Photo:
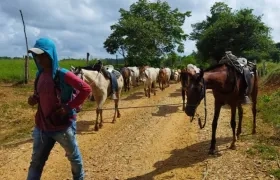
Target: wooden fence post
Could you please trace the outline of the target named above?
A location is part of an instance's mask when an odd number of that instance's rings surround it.
[[[26,46],[26,53],[27,55],[25,57],[25,72],[24,75],[25,73],[24,81],[26,85],[28,83],[29,75],[28,77],[29,72],[28,74],[29,70],[29,62],[28,47],[28,43],[26,33],[25,25],[23,15],[21,9],[20,12],[23,24],[25,38]]]
[[[24,71],[25,83],[26,85],[28,83],[29,75],[28,71],[29,73],[28,68],[28,61],[29,63],[28,58],[29,60],[28,56],[24,56],[25,61],[24,59],[25,63],[24,64]]]
[[[86,64],[88,65],[89,63],[89,58],[90,54],[87,52]]]

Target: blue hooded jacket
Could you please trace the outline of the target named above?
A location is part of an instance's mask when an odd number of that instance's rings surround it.
[[[74,88],[64,82],[64,77],[65,75],[69,70],[63,68],[59,68],[57,53],[55,44],[54,43],[51,39],[45,38],[41,38],[37,40],[34,46],[34,48],[38,48],[42,50],[49,55],[50,58],[52,62],[52,76],[54,80],[55,81],[59,80],[58,84],[59,83],[61,94],[60,93],[62,103],[66,103],[70,101],[71,100],[73,96]],[[41,66],[36,62],[35,56],[32,52],[33,57],[35,61],[38,71],[36,74],[36,79],[41,74],[43,70]],[[74,108],[70,114],[71,115],[72,115],[76,114],[76,110]],[[60,74],[55,74],[58,72]]]

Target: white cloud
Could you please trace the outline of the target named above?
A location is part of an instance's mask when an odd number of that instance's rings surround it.
[[[137,0],[78,0],[50,0],[46,1],[30,0],[1,0],[0,7],[0,56],[21,56],[25,54],[25,42],[22,24],[19,9],[23,11],[28,38],[29,46],[33,46],[37,38],[42,36],[51,38],[56,42],[58,53],[60,58],[69,57],[80,58],[84,58],[87,51],[94,57],[115,57],[107,53],[103,47],[103,43],[111,33],[110,26],[118,21],[120,8],[128,9],[131,4]],[[277,20],[279,19],[280,13],[278,10],[280,6],[280,1],[270,0],[224,0],[228,5],[234,9],[246,8],[247,7],[254,9],[254,14],[259,15],[264,14],[263,20],[268,26],[272,28],[272,37],[276,42],[280,41],[280,25]],[[177,8],[181,11],[192,11],[192,16],[187,18],[183,27],[185,32],[189,34],[192,31],[191,24],[204,20],[210,11],[210,7],[215,3],[215,0],[167,0],[172,8]],[[195,50],[195,42],[188,40],[185,43],[185,54],[188,54]]]

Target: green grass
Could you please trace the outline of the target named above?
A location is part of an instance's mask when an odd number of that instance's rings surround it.
[[[273,169],[275,170],[271,170],[270,173],[271,174],[275,177],[275,178],[280,179],[280,169]]]
[[[0,97],[1,95],[0,104],[0,130],[1,128],[0,135],[0,146],[6,146],[4,147],[10,146],[27,139],[31,137],[31,132],[34,125],[34,116],[36,111],[36,107],[30,107],[27,103],[27,98],[32,92],[33,86],[32,82],[26,85],[22,84],[15,86],[2,87],[0,91]],[[96,102],[88,101],[90,100],[85,100],[82,110],[79,115],[81,115],[91,110],[93,115],[95,118],[95,112]],[[128,92],[122,92],[121,96],[122,98],[127,96],[144,87],[140,86],[135,88]],[[106,100],[105,104],[111,101],[113,100]]]
[[[271,123],[278,128],[280,128],[280,116],[279,112],[280,108],[280,90],[276,90],[278,91],[271,93],[273,94],[264,94],[259,97],[258,107],[260,110],[260,111],[262,118],[264,121],[265,122]]]
[[[268,160],[269,162],[274,161],[278,161],[279,155],[280,154],[276,147],[274,146],[269,145],[265,143],[257,143],[254,145],[246,151],[249,155],[254,157],[255,160],[257,156],[264,160]],[[271,169],[267,171],[269,172],[269,174],[273,175],[275,178],[280,179],[280,169]]]
[[[263,120],[268,123],[272,123],[275,127],[280,128],[280,113],[279,115],[280,107],[280,88],[270,92],[262,92],[262,94],[259,94],[258,99],[258,109],[260,110],[260,114]],[[261,87],[267,87],[265,88],[274,87],[280,87],[280,64],[270,63],[267,64],[268,70],[268,74],[264,77],[261,79],[261,83],[258,85]]]
[[[267,160],[276,160],[279,155],[279,153],[277,149],[273,146],[268,145],[264,143],[260,144],[260,143],[254,145],[246,151],[250,155],[259,155],[262,159]]]
[[[0,60],[0,82],[9,83],[13,83],[22,82],[24,79],[24,60],[16,59],[8,59],[6,60]],[[59,61],[60,66],[64,68],[68,69],[72,66],[70,65],[77,66],[84,66],[86,65],[86,61],[84,60],[61,60],[63,61]],[[37,69],[35,63],[33,59],[30,59],[29,62],[29,79],[32,80],[35,78],[35,73],[36,75]]]

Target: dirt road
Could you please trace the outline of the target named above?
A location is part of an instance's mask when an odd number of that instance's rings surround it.
[[[272,179],[261,168],[259,163],[247,157],[246,153],[247,141],[238,141],[237,146],[237,150],[229,150],[228,147],[232,139],[229,118],[229,109],[222,109],[217,132],[217,144],[221,155],[214,157],[207,154],[209,147],[211,132],[211,123],[213,115],[213,98],[211,93],[207,93],[207,100],[208,120],[205,128],[200,130],[196,121],[191,123],[189,119],[182,110],[181,103],[180,84],[171,84],[171,86],[163,91],[157,90],[157,95],[153,96],[149,99],[144,96],[143,90],[140,90],[129,96],[122,99],[119,107],[127,107],[154,106],[150,107],[122,109],[121,111],[122,117],[114,124],[110,123],[112,119],[113,115],[111,110],[104,110],[105,123],[102,129],[98,132],[93,132],[93,120],[95,117],[95,111],[89,111],[79,117],[78,124],[78,140],[82,153],[86,175],[86,179],[95,180],[104,180],[125,179],[136,180],[141,179],[150,180],[155,179],[159,180],[164,179],[184,180],[191,179]],[[7,149],[0,149],[0,179],[11,180],[18,180],[25,179],[31,155],[32,145],[29,141],[16,147]],[[44,170],[42,179],[49,180],[71,179],[70,166],[60,146],[56,145],[51,154]],[[203,102],[197,112],[203,116]],[[112,101],[105,106],[109,108],[113,107]],[[168,104],[178,104],[176,105],[166,105]]]

